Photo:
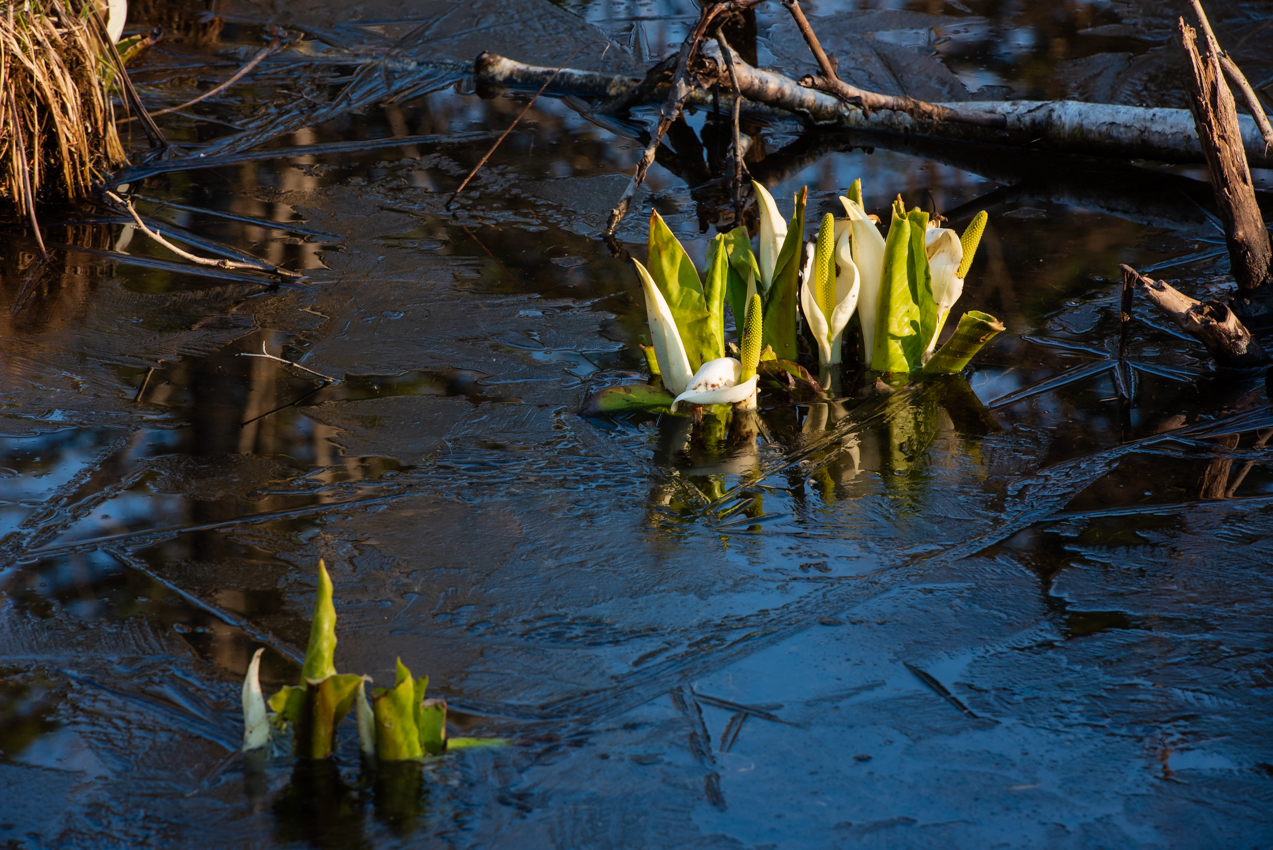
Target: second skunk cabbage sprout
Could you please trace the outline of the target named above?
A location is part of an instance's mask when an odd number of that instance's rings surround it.
[[[322,759],[331,756],[334,749],[336,728],[356,702],[358,729],[363,754],[386,762],[414,759],[464,747],[504,745],[505,739],[447,738],[445,700],[424,699],[428,678],[414,679],[399,659],[395,687],[375,690],[369,702],[364,689],[370,677],[336,673],[333,662],[336,640],[332,582],[320,560],[318,588],[300,686],[286,686],[266,702],[263,697],[259,681],[260,648],[253,656],[241,691],[245,725],[243,751],[264,748],[271,743],[272,727],[292,729],[293,752],[299,758]],[[267,705],[276,712],[272,716],[267,713]]]
[[[818,348],[819,362],[824,367],[840,363],[843,333],[858,304],[861,286],[859,272],[852,259],[850,229],[845,227],[837,240],[833,215],[828,213],[823,218],[812,255],[803,274],[800,295],[802,309]]]
[[[760,356],[763,331],[763,316],[760,294],[754,293],[749,300],[740,350],[741,360],[723,357],[705,363],[692,378],[685,390],[676,397],[671,406],[673,413],[683,401],[699,405],[735,404],[744,409],[755,409],[758,379],[757,370]]]
[[[988,214],[984,211],[979,211],[961,237],[952,229],[936,227],[929,228],[926,235],[926,252],[931,272],[933,298],[938,310],[937,321],[926,347],[926,354],[931,355],[935,349],[937,340],[954,304],[962,294],[964,282],[988,220]]]

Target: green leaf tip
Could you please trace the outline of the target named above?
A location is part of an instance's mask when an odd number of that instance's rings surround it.
[[[972,263],[988,220],[988,213],[984,210],[977,213],[968,227],[961,236],[962,260],[955,276],[962,279],[966,277]]]
[[[863,206],[861,179],[859,178],[853,181],[847,192],[847,196],[849,200],[855,202],[859,207]]]
[[[334,652],[337,641],[335,632],[336,616],[333,600],[333,586],[323,560],[320,559],[318,567],[318,585],[312,619],[310,636],[302,672],[303,680],[321,680],[335,674],[334,659]]]
[[[828,213],[823,216],[818,232],[813,269],[814,294],[818,306],[828,323],[835,306],[836,287],[834,254],[835,246],[835,224],[833,215]]]
[[[746,312],[745,326],[742,337],[741,356],[742,371],[740,377],[740,382],[750,380],[756,373],[760,359],[763,334],[762,300],[759,293],[753,293],[749,302]]]

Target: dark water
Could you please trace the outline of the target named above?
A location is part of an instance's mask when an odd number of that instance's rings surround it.
[[[896,193],[963,223],[984,206],[992,221],[959,308],[989,310],[1009,326],[967,376],[864,399],[851,383],[837,400],[763,392],[759,425],[725,432],[670,419],[585,420],[575,414],[587,393],[640,376],[644,316],[634,273],[595,236],[624,185],[653,111],[601,117],[581,101],[542,98],[448,213],[444,200],[525,103],[525,95],[482,92],[451,66],[486,48],[531,61],[611,70],[632,72],[676,46],[698,14],[690,2],[239,3],[210,25],[196,8],[138,7],[134,21],[164,24],[171,35],[136,67],[135,82],[154,107],[177,105],[228,76],[261,48],[269,20],[305,37],[224,96],[163,120],[182,152],[219,159],[130,179],[139,210],[191,246],[208,239],[305,274],[300,282],[192,266],[99,209],[45,211],[46,264],[21,223],[9,223],[0,252],[0,552],[0,840],[13,847],[303,846],[694,847],[1258,847],[1273,843],[1271,696],[1272,415],[1263,378],[1216,374],[1198,348],[1138,306],[1125,367],[1117,365],[1117,264],[1153,267],[1191,292],[1225,292],[1227,267],[1199,169],[1096,164],[1013,151],[802,132],[798,125],[744,123],[755,140],[750,168],[782,200],[803,184],[820,212],[857,176],[877,211]],[[808,4],[824,42],[866,84],[932,98],[1020,96],[1179,104],[1175,3]],[[297,678],[319,557],[331,569],[340,619],[337,667],[387,680],[398,655],[450,701],[454,734],[510,737],[509,748],[458,752],[420,769],[362,774],[351,722],[331,764],[240,756],[239,685],[253,651],[263,644],[266,691]],[[659,209],[697,259],[719,220],[721,127],[701,111],[675,130],[619,240],[642,257],[647,210]],[[1273,77],[1266,5],[1213,4],[1220,37],[1257,83]],[[811,68],[780,5],[769,3],[740,36],[759,62],[799,74]],[[264,349],[333,380],[254,356]]]

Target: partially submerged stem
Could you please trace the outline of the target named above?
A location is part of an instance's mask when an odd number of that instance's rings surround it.
[[[182,110],[214,96],[226,90],[252,71],[263,61],[279,49],[284,43],[282,36],[276,34],[271,43],[246,64],[237,72],[224,82],[197,97],[178,106],[166,108],[150,113],[151,116],[164,115]]]

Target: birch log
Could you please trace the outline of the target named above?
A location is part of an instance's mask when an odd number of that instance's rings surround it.
[[[977,101],[978,109],[1004,116],[1005,126],[1001,129],[949,122],[921,121],[902,113],[879,109],[867,117],[861,110],[824,93],[801,86],[788,76],[750,66],[734,53],[734,63],[745,111],[773,116],[802,117],[816,125],[841,129],[918,135],[982,143],[1034,148],[1074,154],[1172,162],[1201,162],[1205,159],[1189,110],[1061,101]],[[557,69],[526,65],[488,52],[476,62],[475,73],[480,83],[537,89]],[[641,78],[566,70],[545,93],[606,98],[620,97],[638,85]],[[1273,155],[1266,153],[1264,142],[1253,120],[1244,114],[1239,119],[1243,145],[1250,165],[1273,168]],[[730,85],[718,44],[706,42],[701,51],[702,59],[715,65],[725,91]],[[687,106],[712,107],[712,93],[698,88],[686,101]],[[666,97],[666,88],[653,91],[653,98],[660,101]],[[967,103],[937,104],[966,109]]]

